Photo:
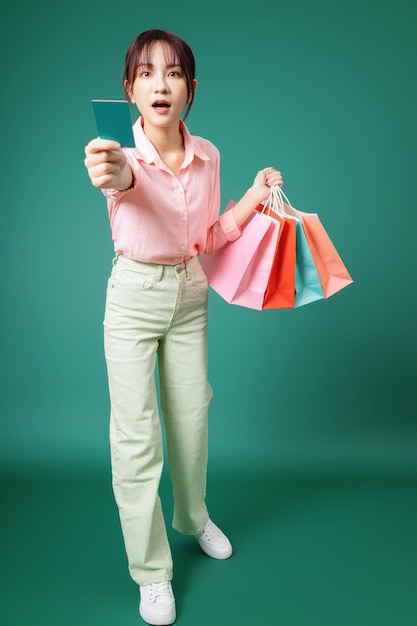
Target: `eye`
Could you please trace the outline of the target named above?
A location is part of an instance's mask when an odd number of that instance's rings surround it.
[[[150,72],[148,71],[144,71],[140,72],[139,76],[143,77],[147,77],[150,76]]]
[[[180,71],[175,70],[168,72],[168,76],[173,77],[182,77],[182,75]]]

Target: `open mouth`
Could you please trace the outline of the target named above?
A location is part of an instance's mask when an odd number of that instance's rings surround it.
[[[169,108],[170,106],[170,104],[168,102],[164,101],[155,101],[152,105],[153,108]]]

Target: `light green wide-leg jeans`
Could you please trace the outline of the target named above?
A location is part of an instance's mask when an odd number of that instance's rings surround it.
[[[155,369],[157,362],[159,370],[161,408],[165,426],[168,457],[174,497],[174,513],[173,526],[182,533],[195,534],[203,529],[209,518],[205,502],[207,463],[207,435],[208,409],[212,393],[207,377],[207,280],[197,258],[176,266],[139,263],[121,255],[116,257],[108,285],[104,325],[105,347],[111,406],[110,435],[113,487],[119,511],[131,577],[140,585],[171,580],[174,571],[159,495],[159,487],[163,463],[162,433],[157,400]]]

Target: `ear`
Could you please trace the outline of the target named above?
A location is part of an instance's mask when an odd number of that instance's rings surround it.
[[[130,86],[128,81],[126,79],[124,82],[124,88],[129,97],[130,102],[133,104],[135,103],[135,100]]]
[[[193,82],[194,94],[198,86],[198,81],[195,79],[193,79]],[[189,97],[188,102],[190,102],[191,95],[190,98]]]

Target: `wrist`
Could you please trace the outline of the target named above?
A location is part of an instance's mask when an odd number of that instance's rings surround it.
[[[253,186],[248,189],[244,195],[245,198],[253,207],[254,210],[262,201],[266,199],[264,192],[261,192],[258,187],[258,189]]]
[[[117,188],[118,190],[123,191],[127,190],[133,186],[133,174],[130,167],[127,163],[124,169],[120,173]]]

